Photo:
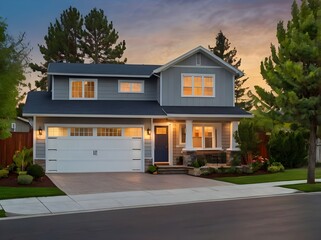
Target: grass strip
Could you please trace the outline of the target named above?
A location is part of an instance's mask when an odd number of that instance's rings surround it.
[[[271,182],[286,181],[299,180],[303,180],[307,179],[307,169],[305,168],[300,168],[298,169],[289,169],[284,172],[275,173],[259,175],[253,175],[234,177],[226,177],[216,178],[215,180],[233,183],[236,184],[249,184],[260,183]],[[317,168],[315,174],[316,172],[316,178],[321,178],[321,169]]]
[[[4,210],[2,208],[0,211],[0,218],[2,218],[6,217],[6,214]]]
[[[21,198],[36,197],[59,196],[62,195],[67,195],[57,187],[0,187],[0,200],[7,199]]]
[[[321,190],[321,183],[310,184],[304,183],[302,184],[297,184],[287,185],[281,186],[281,187],[293,189],[304,192],[320,192]]]

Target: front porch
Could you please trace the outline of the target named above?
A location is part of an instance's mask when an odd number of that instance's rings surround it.
[[[233,152],[240,150],[236,147],[236,143],[233,135],[238,126],[238,122],[227,119],[223,121],[218,119],[195,119],[191,120],[171,119],[164,120],[154,119],[151,136],[154,140],[153,153],[153,164],[157,165],[180,166],[178,165],[189,166],[197,157],[201,157],[205,159],[207,163],[216,165],[229,163]],[[165,140],[165,146],[158,147],[159,137],[161,133],[163,145]],[[166,129],[158,129],[159,126],[166,127]],[[162,151],[162,156],[160,156],[159,151]]]

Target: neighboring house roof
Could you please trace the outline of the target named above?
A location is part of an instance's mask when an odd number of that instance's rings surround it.
[[[148,101],[104,100],[51,100],[51,92],[29,92],[23,112],[24,116],[31,116],[35,115],[40,116],[73,116],[78,117],[85,116],[108,117],[136,117],[134,116],[150,118],[150,117],[165,116],[165,114],[157,101]]]
[[[184,117],[188,116],[192,117],[199,116],[213,116],[213,115],[221,117],[227,117],[231,116],[236,117],[238,116],[243,117],[252,117],[252,114],[249,113],[237,107],[231,107],[215,106],[211,107],[193,106],[164,106],[162,107],[168,117]]]
[[[104,77],[132,77],[149,78],[152,74],[154,70],[160,67],[160,65],[154,65],[132,64],[93,64],[71,63],[50,63],[48,67],[48,75],[59,75],[78,76],[99,77],[97,76]]]
[[[199,52],[201,52],[214,61],[218,63],[224,67],[228,70],[233,72],[237,77],[241,77],[245,74],[244,73],[231,65],[223,60],[219,57],[214,54],[210,51],[201,46],[199,46],[171,61],[166,64],[163,65],[156,69],[155,69],[153,73],[158,73],[164,71],[169,68],[178,63]]]
[[[162,118],[178,116],[179,117],[184,117],[187,115],[191,116],[214,117],[251,117],[251,114],[237,107],[199,107],[177,106],[160,106],[157,101],[109,100],[51,100],[51,92],[29,92],[23,112],[24,116],[31,116],[35,115],[40,116],[51,116],[82,117],[86,116],[95,117],[121,117],[132,118],[136,117],[141,118]]]

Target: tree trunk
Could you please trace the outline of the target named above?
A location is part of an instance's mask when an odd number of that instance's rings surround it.
[[[309,144],[308,159],[308,166],[307,183],[310,184],[314,184],[315,182],[315,173],[316,155],[316,142],[317,138],[316,135],[317,131],[317,127],[316,120],[312,120],[310,124],[311,124],[310,127]]]

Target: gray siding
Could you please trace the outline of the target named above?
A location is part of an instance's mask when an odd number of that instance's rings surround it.
[[[182,65],[187,66],[196,66],[196,53],[188,58],[176,64],[182,66]],[[218,64],[214,62],[206,56],[204,54],[200,54],[201,56],[201,66],[219,66]]]
[[[98,99],[101,100],[156,100],[157,98],[157,80],[153,78],[154,79],[135,79],[123,78],[125,79],[117,78],[102,78],[104,79],[99,79],[98,86]],[[143,80],[144,82],[144,93],[118,93],[118,80]]]
[[[16,126],[15,130],[13,129],[10,130],[13,132],[29,132],[31,130],[31,126],[30,124],[25,122],[18,119],[16,119],[11,122],[16,124]]]
[[[46,155],[45,157],[45,140],[41,139],[37,139],[36,146],[36,158],[41,159],[45,159]]]
[[[167,106],[233,106],[234,96],[233,82],[234,77],[233,74],[222,68],[206,68],[184,67],[174,67],[168,69],[162,73],[162,95],[162,105]],[[181,73],[202,74],[215,74],[215,97],[181,97]]]
[[[64,76],[56,76],[54,77],[53,86],[53,99],[58,100],[65,100],[69,99],[69,78]]]
[[[119,78],[91,78],[93,79],[97,79],[98,83],[97,87],[98,91],[97,99],[100,100],[157,100],[157,78],[153,77],[149,79],[141,79]],[[65,100],[69,99],[69,77],[65,76],[55,76],[54,80],[53,93],[53,100]],[[118,93],[118,80],[144,80],[144,93]],[[76,79],[76,77],[72,77],[70,78]],[[87,79],[89,77],[84,77]]]

